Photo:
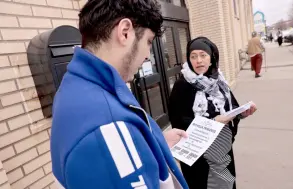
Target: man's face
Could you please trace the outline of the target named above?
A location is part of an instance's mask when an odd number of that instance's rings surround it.
[[[135,38],[132,45],[130,49],[123,60],[123,64],[125,77],[125,81],[127,82],[133,80],[134,74],[138,73],[138,70],[142,65],[145,59],[149,59],[150,55],[150,51],[152,46],[152,42],[154,38],[154,33],[149,29],[145,29],[143,33],[142,38],[140,39]]]
[[[136,73],[137,73],[139,68],[143,64],[144,60],[149,58],[153,39],[154,39],[155,35],[150,29],[146,29],[142,28],[138,29],[140,30],[138,35],[139,39],[137,38],[136,31],[133,27],[131,21],[127,19],[122,19],[114,32],[117,36],[117,55],[119,52],[121,61],[119,61],[118,70],[122,78],[126,82],[131,81]]]

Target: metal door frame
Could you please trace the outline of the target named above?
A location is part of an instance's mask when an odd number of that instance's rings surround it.
[[[155,58],[157,73],[153,75],[141,78],[139,76],[137,73],[133,82],[131,82],[131,88],[133,93],[141,105],[143,104],[143,97],[142,93],[147,87],[152,85],[159,82],[162,104],[164,113],[155,120],[161,128],[164,129],[164,127],[168,126],[169,121],[168,112],[168,103],[170,92],[169,78],[167,70],[165,66],[164,53],[163,55],[164,49],[163,44],[160,38],[155,38],[153,45],[153,50]],[[168,23],[177,26],[182,24],[183,28],[187,28],[187,35],[190,35],[189,28],[189,17],[188,10],[185,6],[184,0],[181,0],[183,7],[176,6],[170,3],[170,2],[174,0],[169,0],[169,2],[160,2],[161,6],[162,13],[164,18],[164,24]],[[174,47],[176,54],[176,61],[182,61],[182,57],[179,36],[178,32],[173,29]],[[150,99],[147,99],[148,103],[148,106],[150,106]],[[187,40],[189,40],[191,36],[187,36]],[[181,66],[179,70],[181,70]]]
[[[184,22],[169,21],[167,20],[165,21],[164,22],[164,26],[167,26],[172,28],[172,33],[174,45],[175,55],[176,53],[176,59],[178,67],[174,68],[172,68],[169,70],[165,67],[166,63],[164,58],[162,58],[162,62],[163,61],[160,65],[164,68],[161,69],[164,70],[165,88],[167,95],[167,102],[168,100],[171,92],[169,78],[177,74],[180,74],[181,68],[182,70],[183,59],[181,51],[181,46],[179,37],[179,33],[177,29],[180,28],[186,29],[186,33],[187,43],[190,39],[190,34],[189,27],[188,23]],[[161,51],[164,52],[164,48],[163,43],[161,39],[159,39],[160,43]],[[160,55],[164,56],[163,54]]]
[[[154,41],[152,46],[155,58],[157,73],[154,74],[149,76],[141,77],[137,73],[133,82],[131,82],[131,88],[133,93],[136,97],[138,101],[142,106],[142,107],[146,109],[146,108],[147,107],[143,107],[144,101],[142,92],[143,94],[144,90],[147,93],[148,93],[148,88],[153,85],[158,83],[160,88],[160,92],[163,110],[164,113],[159,116],[159,117],[155,119],[156,121],[162,128],[168,124],[169,120],[169,118],[167,112],[167,99],[164,97],[167,95],[165,89],[164,78],[162,74],[164,72],[162,69],[161,65],[160,65],[162,61],[161,58],[161,49],[158,38],[157,37]],[[147,103],[146,106],[148,106],[150,111],[150,115],[152,116],[150,100],[147,95],[146,93],[147,99],[146,98]]]

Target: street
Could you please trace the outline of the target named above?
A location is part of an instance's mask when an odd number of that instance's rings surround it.
[[[281,48],[275,43],[267,43],[266,59],[268,68],[266,73],[264,68],[262,69],[261,78],[254,79],[254,73],[250,69],[250,63],[247,63],[244,68],[240,73],[238,77],[237,85],[234,91],[236,97],[241,105],[251,100],[256,103],[258,110],[253,116],[241,121],[240,127],[234,145],[237,174],[237,189],[293,189],[293,123],[293,46],[284,43]]]

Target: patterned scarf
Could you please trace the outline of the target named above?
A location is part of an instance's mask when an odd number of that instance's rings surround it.
[[[224,114],[225,112],[224,106],[227,99],[228,99],[230,109],[231,111],[232,107],[230,89],[224,78],[223,74],[218,70],[219,74],[218,79],[209,78],[203,75],[198,75],[193,72],[189,67],[187,63],[185,63],[181,72],[186,80],[188,82],[194,87],[198,90],[194,102],[193,107],[193,111],[195,115],[209,117],[209,114],[207,113],[208,105],[208,100],[212,101],[216,111],[220,112],[220,114]],[[207,189],[232,189],[235,181],[235,176],[229,171],[228,166],[232,160],[229,154],[228,154],[232,147],[232,132],[229,127],[225,126],[219,134],[216,139],[205,153],[204,152],[204,157],[209,165],[209,173],[207,181]],[[224,96],[223,94],[220,90],[224,91]],[[206,94],[210,95],[206,98]]]
[[[225,113],[226,112],[224,108],[226,100],[227,99],[228,99],[230,111],[232,108],[230,89],[221,71],[219,69],[219,74],[218,79],[209,78],[203,75],[198,75],[191,70],[188,65],[188,63],[184,63],[186,64],[183,64],[183,68],[181,71],[186,81],[190,83],[193,87],[195,87],[198,91],[195,98],[193,106],[193,111],[195,115],[203,116],[205,117],[209,117],[209,114],[207,113],[208,107],[208,100],[212,101],[212,102],[215,107],[216,112],[220,112],[221,115]],[[206,94],[210,95],[208,96],[210,97],[206,98]],[[224,93],[224,96],[221,91],[221,89]]]

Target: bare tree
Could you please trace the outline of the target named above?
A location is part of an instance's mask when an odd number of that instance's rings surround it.
[[[293,29],[293,19],[292,19],[288,21],[287,25],[288,27],[292,27]]]
[[[286,25],[283,19],[282,19],[276,23],[275,26],[276,29],[281,29],[282,30],[286,29]]]
[[[290,6],[288,14],[289,18],[289,19],[293,19],[293,0],[292,1],[291,6]]]

